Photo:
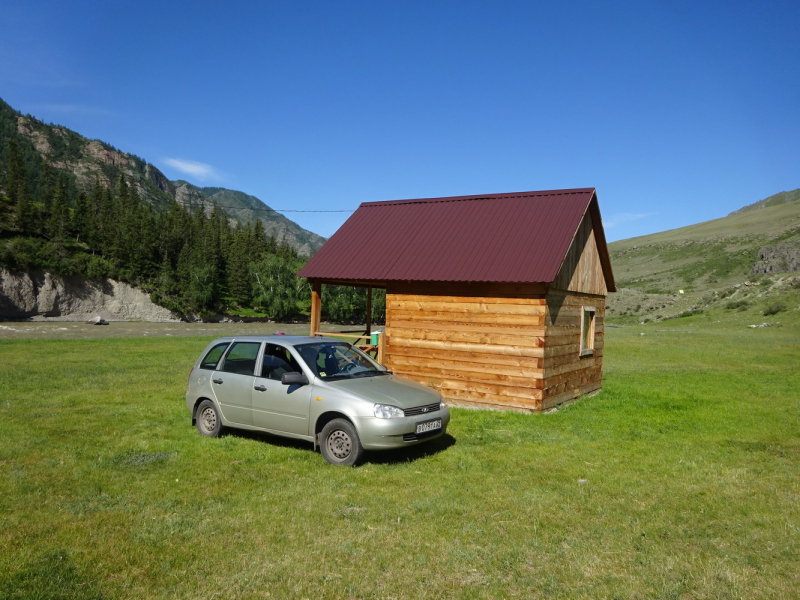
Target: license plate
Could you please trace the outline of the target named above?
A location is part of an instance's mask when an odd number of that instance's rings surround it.
[[[419,423],[416,424],[416,429],[415,433],[418,434],[424,433],[436,430],[442,428],[442,422],[441,418]]]

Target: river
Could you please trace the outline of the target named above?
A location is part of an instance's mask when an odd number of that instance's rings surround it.
[[[80,322],[36,320],[38,321],[0,321],[0,340],[23,339],[79,339],[161,337],[169,336],[182,337],[198,336],[203,337],[219,337],[233,335],[273,335],[281,332],[287,335],[309,335],[309,324],[261,323],[183,323],[179,322],[163,323],[114,321],[106,325],[97,325]],[[335,331],[354,330],[360,327],[322,323],[321,331]]]

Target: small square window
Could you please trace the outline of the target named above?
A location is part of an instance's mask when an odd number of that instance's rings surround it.
[[[595,307],[583,307],[581,326],[581,343],[580,356],[588,356],[593,354],[595,331]]]

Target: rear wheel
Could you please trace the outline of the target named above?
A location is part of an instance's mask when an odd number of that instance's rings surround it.
[[[334,465],[352,466],[358,463],[364,455],[364,449],[354,426],[349,421],[342,419],[334,419],[325,425],[321,433],[321,452],[326,461]]]
[[[204,400],[198,407],[196,413],[196,425],[200,434],[207,437],[219,437],[223,429],[221,418],[217,409],[213,402],[209,400]]]

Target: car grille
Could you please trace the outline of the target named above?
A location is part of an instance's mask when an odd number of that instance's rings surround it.
[[[403,437],[403,441],[408,442],[423,440],[427,438],[439,435],[442,433],[442,429],[437,429],[432,431],[419,434],[414,433],[404,434]]]
[[[425,415],[432,412],[438,411],[440,408],[440,404],[438,401],[437,403],[423,406],[416,407],[404,410],[404,415],[407,416]]]

